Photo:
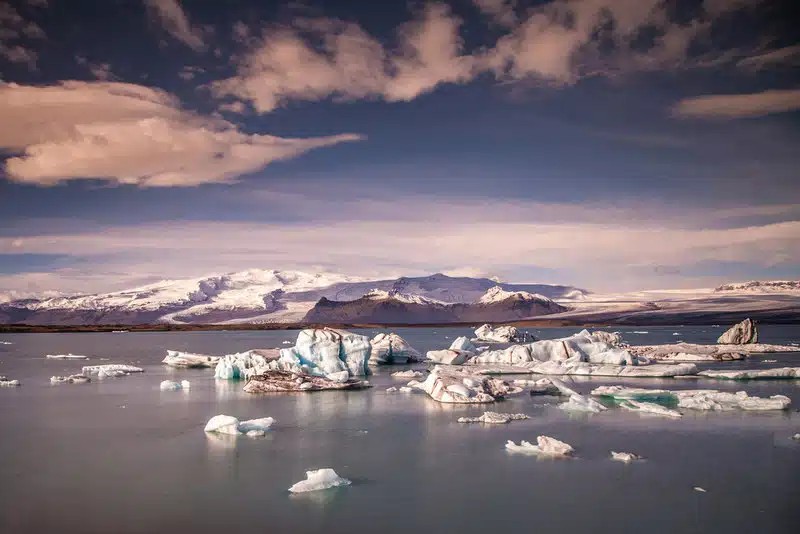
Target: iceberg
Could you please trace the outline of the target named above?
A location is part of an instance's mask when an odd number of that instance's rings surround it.
[[[337,329],[326,328],[322,329],[306,329],[299,332],[295,347],[281,349],[278,362],[283,370],[292,370],[306,374],[327,377],[334,380],[346,380],[351,377],[367,376],[370,372],[368,366],[368,362],[372,348],[368,337]]]
[[[557,386],[553,384],[551,380],[547,378],[543,378],[538,380],[528,380],[522,379],[513,381],[513,385],[529,389],[530,395],[562,395],[561,391]]]
[[[489,324],[485,324],[474,331],[475,337],[476,340],[485,342],[506,343],[521,341],[521,339],[517,328],[512,326],[503,326],[493,327]]]
[[[76,375],[62,376],[53,376],[49,379],[51,384],[83,384],[88,383],[92,380],[90,378],[82,374],[74,374]]]
[[[457,420],[460,423],[475,423],[498,424],[507,424],[515,420],[522,420],[529,419],[529,416],[522,414],[498,413],[498,412],[485,411],[480,417],[462,417]]]
[[[631,346],[626,349],[637,356],[665,362],[719,361],[740,360],[746,358],[748,354],[761,353],[796,352],[798,347],[758,343],[754,343],[742,345],[730,344],[707,345],[687,343],[676,343],[674,344],[650,345]]]
[[[800,367],[785,367],[781,368],[761,369],[746,369],[726,371],[718,370],[706,370],[698,373],[699,376],[716,379],[739,380],[772,379],[796,379],[800,378]]]
[[[420,383],[415,381],[409,382],[409,386],[423,390],[433,399],[442,403],[490,403],[509,395],[520,392],[522,388],[517,388],[499,379],[473,375],[451,370],[444,370],[437,367],[432,371],[424,382]]]
[[[415,370],[411,370],[394,372],[391,376],[398,379],[416,379],[424,377],[424,373]]]
[[[171,350],[167,350],[167,355],[162,361],[165,365],[178,368],[206,368],[215,367],[220,359],[219,357],[215,356],[177,351]]]
[[[753,344],[758,343],[758,332],[755,324],[751,319],[747,318],[729,329],[718,338],[717,343],[722,344],[734,344],[738,345],[745,344]]]
[[[474,353],[478,351],[477,347],[465,336],[462,336],[455,339],[450,345],[449,349],[453,350],[457,350],[470,352]]]
[[[322,469],[306,471],[306,479],[296,483],[290,487],[288,491],[294,493],[299,493],[323,490],[331,488],[350,485],[351,481],[341,477],[331,468],[324,468]]]
[[[559,408],[563,410],[577,412],[599,413],[608,409],[605,406],[591,398],[575,393],[569,396],[569,401],[559,404]]]
[[[234,435],[263,436],[265,432],[275,423],[274,419],[270,417],[248,420],[240,422],[236,417],[225,415],[216,415],[209,420],[204,429],[205,432],[229,435]]]
[[[469,359],[474,356],[473,352],[463,350],[447,349],[442,350],[435,350],[426,352],[427,359],[435,363],[450,365],[462,365]]]
[[[394,333],[379,333],[370,341],[371,349],[368,364],[373,365],[406,364],[412,362],[417,362],[422,360],[421,354],[407,343],[402,337]]]
[[[641,460],[644,458],[634,453],[626,452],[619,452],[611,451],[611,459],[615,461],[619,461],[625,463],[630,463],[634,461]]]
[[[269,368],[270,362],[280,359],[276,351],[256,350],[249,350],[244,352],[231,354],[218,358],[215,367],[215,378],[229,380],[237,380],[246,379]]]
[[[141,368],[134,366],[122,364],[106,364],[104,365],[86,366],[82,367],[82,374],[87,375],[96,375],[100,378],[113,378],[126,376],[133,373],[141,373],[145,371]]]
[[[573,447],[568,444],[548,436],[537,436],[537,445],[534,445],[527,441],[521,441],[519,445],[509,439],[506,444],[506,450],[513,453],[517,453],[530,454],[539,456],[558,457],[571,457],[574,452]]]
[[[652,415],[662,416],[676,418],[682,417],[682,414],[676,410],[671,409],[652,402],[631,400],[621,401],[620,406],[624,409]]]
[[[165,380],[160,383],[160,391],[174,391],[185,390],[190,389],[191,386],[189,381],[185,380],[179,382],[177,381]]]
[[[694,363],[668,364],[628,365],[609,365],[570,361],[548,361],[527,366],[531,372],[537,374],[552,375],[596,376],[629,377],[671,377],[696,375],[699,370]]]
[[[370,387],[369,382],[349,378],[333,380],[329,378],[282,370],[266,370],[260,374],[252,375],[244,387],[244,391],[248,393],[262,393],[296,391],[344,390],[361,389]]]
[[[70,360],[86,360],[90,357],[83,355],[76,355],[71,353],[69,354],[63,354],[49,355],[51,354],[46,355],[46,359]]]
[[[0,387],[17,387],[21,385],[21,383],[17,380],[9,380],[6,376],[0,375]]]
[[[712,411],[727,411],[734,410],[757,411],[784,410],[790,405],[791,399],[782,395],[776,395],[766,398],[750,396],[744,391],[733,393],[714,390],[649,390],[642,388],[628,388],[621,386],[603,386],[592,391],[592,395],[603,396],[627,402],[652,402],[690,409]]]

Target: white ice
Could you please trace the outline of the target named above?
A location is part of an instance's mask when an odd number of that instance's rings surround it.
[[[337,329],[326,328],[302,330],[299,334],[295,346],[280,350],[280,357],[277,363],[281,369],[299,373],[326,377],[333,380],[342,381],[352,377],[361,377],[369,374],[368,362],[372,348],[368,337]]]
[[[572,394],[566,402],[559,404],[559,408],[566,411],[580,412],[597,413],[607,410],[605,406],[591,398],[578,394]]]
[[[0,387],[16,387],[21,385],[20,381],[18,380],[10,380],[5,376],[0,375]]]
[[[485,324],[474,331],[475,339],[479,341],[489,342],[506,343],[519,341],[519,333],[517,328],[512,326],[503,326],[493,327],[489,324]]]
[[[414,370],[410,370],[394,372],[391,376],[398,379],[415,379],[424,377],[424,373]]]
[[[104,365],[86,366],[82,367],[82,374],[87,375],[96,375],[100,378],[113,378],[125,376],[134,373],[141,373],[145,371],[143,369],[135,366],[123,364],[106,364]]]
[[[506,444],[506,449],[510,452],[527,454],[531,454],[539,456],[560,457],[568,457],[573,455],[574,451],[573,447],[568,444],[548,436],[537,436],[537,445],[534,445],[527,441],[521,441],[519,445],[509,439]]]
[[[269,364],[272,360],[258,351],[251,350],[243,352],[225,355],[217,360],[214,376],[219,379],[234,380],[246,379],[269,368]]]
[[[708,378],[720,379],[737,380],[766,379],[796,379],[800,378],[800,367],[784,367],[782,368],[760,369],[743,369],[727,371],[719,370],[708,370],[697,373],[698,375]]]
[[[611,451],[611,460],[618,461],[626,463],[630,463],[637,460],[641,460],[644,458],[634,453],[626,452],[619,452]]]
[[[220,358],[216,356],[178,351],[171,350],[167,350],[167,356],[161,361],[169,366],[181,368],[208,368],[216,366]]]
[[[185,380],[181,381],[177,381],[165,380],[160,383],[160,391],[174,391],[185,390],[190,389],[191,386],[189,381]]]
[[[69,354],[63,354],[49,355],[51,354],[46,355],[47,360],[48,359],[71,360],[86,360],[90,357],[83,355],[76,355],[71,353]]]
[[[306,471],[306,479],[296,483],[287,490],[293,493],[298,493],[323,490],[335,487],[351,485],[351,481],[341,477],[331,468],[325,468],[321,469]]]
[[[518,393],[522,389],[511,386],[507,382],[494,378],[471,375],[452,370],[444,370],[436,367],[429,375],[425,381],[421,383],[414,381],[409,382],[409,386],[423,390],[433,399],[443,403],[490,403],[507,395]]]
[[[633,400],[628,400],[621,402],[620,406],[625,409],[642,413],[673,418],[678,418],[682,417],[682,414],[676,410],[671,409],[652,402],[639,401]]]
[[[594,389],[591,394],[614,398],[619,400],[667,403],[682,408],[711,411],[729,411],[734,410],[757,411],[782,410],[787,409],[792,400],[782,395],[776,395],[766,398],[750,396],[744,391],[733,393],[714,390],[649,390],[641,388],[626,388],[622,386],[604,386]]]
[[[368,363],[371,365],[404,364],[422,360],[422,355],[400,336],[394,333],[379,333],[370,341],[371,349]]]
[[[270,428],[274,422],[274,419],[270,417],[248,420],[240,422],[236,417],[225,415],[216,415],[209,420],[204,429],[205,432],[211,432],[229,435],[239,435],[244,434],[250,436],[257,436],[264,435],[264,432]]]
[[[501,413],[489,411],[485,411],[480,417],[462,417],[458,419],[458,423],[475,423],[498,424],[506,424],[512,422],[510,421],[529,419],[529,416],[522,414]]]
[[[450,365],[462,365],[475,354],[469,351],[453,349],[445,349],[443,350],[436,350],[428,351],[426,354],[427,359],[435,363]]]
[[[64,376],[53,376],[49,379],[51,384],[83,384],[88,383],[92,380],[90,378],[84,375],[80,374]]]

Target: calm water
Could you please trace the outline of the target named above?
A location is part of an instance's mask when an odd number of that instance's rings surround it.
[[[789,437],[800,430],[800,381],[736,383],[686,380],[624,380],[627,385],[679,388],[712,387],[761,395],[786,394],[796,401],[785,413],[689,413],[677,421],[616,410],[589,416],[573,416],[555,407],[556,399],[519,396],[488,409],[529,414],[530,420],[489,427],[456,423],[457,417],[482,413],[488,406],[442,406],[423,394],[388,394],[388,385],[403,385],[389,374],[407,367],[381,368],[370,380],[376,387],[366,391],[254,396],[241,392],[242,383],[215,381],[210,370],[174,370],[159,364],[167,348],[215,354],[282,345],[296,337],[296,332],[251,332],[39,334],[0,335],[13,345],[0,345],[0,373],[23,381],[23,387],[0,389],[0,532],[328,532],[482,532],[486,531],[591,532],[644,530],[648,532],[796,532],[800,511],[800,444]],[[49,376],[76,372],[87,363],[44,360],[45,353],[89,354],[92,363],[132,363],[146,368],[145,374],[81,385],[50,386]],[[223,413],[246,419],[272,415],[278,422],[266,438],[221,439],[202,432],[209,417]],[[626,327],[626,340],[639,343],[685,341],[713,342],[723,327]],[[579,457],[574,460],[544,460],[505,453],[505,440],[533,440],[543,433],[573,444]],[[293,496],[286,491],[308,468],[331,467],[354,483],[351,487]],[[421,350],[444,347],[468,329],[430,328],[395,330]],[[714,367],[800,366],[800,353],[756,357],[745,363],[718,364]],[[776,343],[800,342],[800,327],[763,326],[762,339]],[[608,459],[611,450],[637,452],[648,460],[628,466]],[[159,383],[166,378],[191,380],[189,392],[159,392]],[[592,378],[575,382],[580,391],[624,381]],[[576,329],[531,329],[538,337],[561,337]],[[693,486],[702,486],[708,493],[693,492]]]

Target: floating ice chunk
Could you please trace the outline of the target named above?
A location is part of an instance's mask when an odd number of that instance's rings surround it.
[[[777,361],[778,360],[770,359],[766,359],[761,361],[763,362],[761,363],[776,363]]]
[[[599,413],[608,409],[605,406],[591,398],[578,394],[572,394],[567,402],[559,404],[559,408],[563,410],[579,412]]]
[[[478,341],[504,343],[508,343],[520,341],[520,336],[517,328],[512,326],[503,326],[493,327],[489,324],[485,324],[474,331],[475,336]]]
[[[179,382],[177,381],[165,380],[160,383],[160,391],[174,391],[190,389],[190,381],[184,380]]]
[[[225,415],[218,415],[211,418],[207,423],[204,429],[205,432],[210,432],[228,435],[238,435],[243,434],[257,436],[262,436],[266,430],[270,428],[274,422],[274,419],[270,417],[248,420],[240,422],[236,417]]]
[[[407,370],[405,371],[400,371],[392,373],[391,377],[401,379],[415,379],[424,377],[424,373],[414,370]]]
[[[21,385],[20,381],[18,380],[10,380],[5,376],[0,375],[0,387],[17,387]]]
[[[462,365],[475,354],[464,350],[444,349],[446,350],[438,350],[428,351],[426,354],[428,360],[437,363],[451,365]]]
[[[435,368],[424,382],[414,384],[414,386],[424,391],[435,400],[444,403],[489,403],[510,394],[517,393],[522,389],[511,386],[506,382],[498,379],[481,376],[475,376],[452,370],[446,370]],[[413,385],[409,381],[409,386]]]
[[[626,400],[619,405],[624,409],[654,415],[676,418],[682,417],[682,414],[676,410],[671,409],[652,402],[648,402],[632,400]]]
[[[800,378],[800,367],[784,367],[782,368],[760,369],[744,369],[727,371],[717,370],[707,370],[697,374],[707,378],[737,380],[770,379],[795,379]]]
[[[113,378],[125,376],[134,373],[141,373],[145,371],[143,369],[135,366],[122,364],[104,364],[106,365],[86,366],[82,367],[82,374],[87,375],[96,375],[100,378]]]
[[[562,394],[558,387],[554,385],[550,379],[546,378],[544,378],[537,380],[528,380],[522,379],[514,380],[513,384],[519,387],[528,388],[531,395],[560,395]]]
[[[83,355],[79,355],[68,353],[70,354],[61,354],[49,355],[51,354],[46,355],[46,359],[70,360],[86,360],[90,357]]]
[[[9,341],[6,341],[0,340],[0,345],[12,345],[13,343]]]
[[[405,386],[401,386],[398,391],[402,393],[409,393],[413,392],[413,388],[411,387]]]
[[[535,363],[527,366],[530,371],[537,374],[552,375],[597,376],[640,377],[668,377],[696,375],[698,370],[694,363],[668,364],[628,365],[605,365],[574,361],[548,361],[540,363]]]
[[[412,347],[400,336],[394,333],[379,333],[370,341],[371,349],[368,365],[405,364],[411,362],[421,361],[422,357],[420,353]]]
[[[649,334],[649,331],[633,331],[630,333],[635,334],[641,335],[645,334]]]
[[[385,390],[388,393],[392,393],[397,392],[399,391],[397,387],[390,387]]]
[[[278,362],[284,370],[290,370],[318,376],[329,376],[346,371],[349,377],[357,377],[369,375],[368,361],[372,347],[367,337],[342,330],[327,328],[322,329],[307,329],[300,332],[294,347],[281,349]]]
[[[611,451],[611,460],[618,461],[626,463],[630,463],[637,460],[641,460],[644,458],[634,453],[626,452],[619,452]]]
[[[457,350],[471,352],[477,352],[476,346],[465,336],[460,336],[454,340],[451,344],[449,348],[452,350]]]
[[[62,376],[53,376],[49,379],[51,384],[83,384],[88,383],[92,380],[90,378],[82,374],[74,374],[76,375]]]
[[[657,402],[663,404],[673,405],[679,408],[687,408],[699,410],[726,411],[739,409],[748,411],[779,410],[787,409],[791,401],[788,397],[781,395],[775,395],[768,398],[752,397],[743,391],[735,393],[723,392],[716,390],[650,390],[642,388],[627,388],[620,386],[603,386],[592,391],[593,395],[605,396],[625,401],[635,400],[634,401]]]
[[[506,449],[510,452],[516,453],[531,454],[540,456],[559,457],[568,457],[573,455],[574,451],[573,447],[568,444],[548,436],[537,436],[537,445],[534,445],[527,441],[521,441],[519,445],[509,439],[506,444]]]
[[[230,380],[235,380],[246,379],[269,368],[269,362],[279,359],[279,355],[277,351],[260,350],[248,350],[248,351],[226,355],[218,359],[215,368],[215,378]]]
[[[768,353],[791,352],[797,351],[797,348],[787,345],[778,345],[755,343],[741,345],[735,344],[723,344],[707,345],[687,343],[676,343],[674,344],[651,345],[631,346],[627,348],[630,352],[639,356],[661,361],[727,361],[744,359],[748,354],[759,353]]]
[[[171,350],[167,350],[167,356],[161,361],[169,366],[180,368],[206,368],[215,367],[221,357]]]
[[[622,386],[600,386],[591,391],[591,395],[607,397],[619,400],[623,400],[646,401],[650,402],[654,401],[671,402],[676,400],[674,393],[668,390],[637,388],[630,388]]]
[[[475,423],[498,424],[506,424],[515,420],[520,420],[529,419],[529,415],[521,414],[499,413],[495,412],[487,411],[478,417],[462,417],[458,419],[458,423]]]
[[[758,331],[754,322],[751,319],[747,318],[742,321],[734,325],[718,338],[717,343],[722,344],[753,344],[758,342]]]
[[[296,391],[310,391],[352,389],[361,389],[370,387],[368,382],[352,378],[348,378],[343,381],[300,373],[278,370],[267,370],[260,374],[251,376],[243,390],[248,393],[262,393]]]
[[[325,468],[321,469],[306,471],[306,479],[296,483],[287,490],[293,493],[298,493],[323,490],[335,487],[351,485],[351,481],[341,477],[331,468]]]
[[[792,436],[793,441],[794,440],[800,440],[800,433],[797,433]]]
[[[694,489],[692,490],[699,492],[705,493],[708,491],[702,487],[696,486],[692,488]]]

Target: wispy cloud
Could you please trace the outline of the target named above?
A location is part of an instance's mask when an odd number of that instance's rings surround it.
[[[795,67],[800,64],[800,45],[793,45],[762,53],[752,55],[741,60],[736,64],[744,69],[756,72],[772,67]]]
[[[132,184],[148,187],[191,186],[208,183],[229,182],[244,174],[259,170],[272,162],[289,159],[313,149],[361,139],[359,135],[347,134],[313,138],[289,138],[243,133],[230,122],[185,111],[176,97],[163,91],[138,85],[112,82],[87,82],[71,81],[49,86],[30,86],[14,84],[0,84],[0,147],[17,154],[4,162],[9,179],[22,183],[47,186],[74,179],[97,179],[119,184]]]
[[[206,49],[206,45],[204,41],[204,33],[201,28],[192,25],[180,4],[177,0],[143,0],[152,19],[174,38],[196,51],[202,51]]]
[[[743,94],[729,94],[707,95],[685,99],[677,103],[672,110],[674,115],[687,118],[732,119],[757,117],[772,114],[793,111],[800,109],[800,88],[791,90],[769,90],[757,93]]]

